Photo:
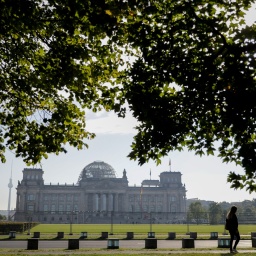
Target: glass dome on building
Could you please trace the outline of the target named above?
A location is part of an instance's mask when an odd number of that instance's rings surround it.
[[[98,178],[102,179],[107,178],[116,178],[116,174],[113,167],[110,165],[102,161],[95,161],[84,167],[79,177],[79,178],[78,182],[82,180],[82,179],[93,178]]]

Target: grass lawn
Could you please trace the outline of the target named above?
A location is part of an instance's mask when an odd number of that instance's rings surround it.
[[[169,232],[175,232],[178,234],[185,234],[187,231],[192,232],[196,232],[200,234],[208,234],[211,232],[215,232],[224,233],[224,225],[189,225],[189,226],[182,224],[152,224],[152,231],[158,234],[166,234]],[[72,233],[78,233],[85,232],[92,233],[111,232],[111,224],[72,224]],[[126,234],[126,232],[142,233],[146,233],[150,231],[150,224],[113,224],[113,233],[118,234]],[[41,224],[31,229],[31,232],[35,232],[37,231],[43,233],[56,233],[60,231],[67,233],[70,232],[70,224]],[[251,233],[256,231],[256,225],[240,225],[239,228],[240,234],[245,235],[250,235]]]
[[[158,250],[160,249],[152,250],[144,250],[146,249],[138,250],[109,250],[105,249],[79,250],[69,251],[71,250],[58,250],[54,249],[49,251],[45,250],[32,251],[22,250],[4,249],[0,249],[0,255],[5,256],[17,256],[15,255],[24,256],[32,255],[43,256],[65,256],[69,255],[82,256],[84,255],[89,256],[98,256],[103,255],[107,256],[120,255],[125,256],[129,255],[138,256],[170,255],[175,255],[198,256],[207,256],[211,255],[220,256],[225,256],[232,255],[227,250],[223,250],[219,252],[215,250],[213,251],[205,249],[203,250],[199,250],[197,249],[192,251],[190,250]],[[240,249],[239,256],[255,256],[255,252],[244,252]]]
[[[31,229],[31,236],[35,232],[40,232],[40,239],[52,239],[56,238],[58,232],[64,232],[64,239],[73,238],[79,238],[82,232],[87,232],[87,239],[99,239],[101,236],[101,232],[106,232],[113,233],[115,237],[121,239],[125,239],[127,232],[134,232],[134,239],[145,239],[149,231],[155,232],[155,237],[158,239],[167,239],[169,232],[176,232],[176,239],[181,239],[185,237],[188,237],[187,232],[197,232],[198,239],[210,239],[210,232],[218,232],[218,237],[227,237],[228,233],[226,230],[226,235],[223,235],[224,229],[224,225],[190,225],[188,226],[184,224],[152,224],[152,227],[148,224],[113,224],[113,227],[109,224],[72,224],[72,226],[69,224],[39,224],[39,225]],[[251,239],[251,232],[256,232],[256,225],[240,225],[239,228],[242,239]],[[23,234],[17,233],[16,235],[16,239],[28,239],[27,232],[26,230]],[[0,239],[8,239],[8,234],[4,235],[0,235]],[[72,232],[72,236],[68,235]]]
[[[114,224],[111,228],[111,224],[72,224],[72,230],[73,236],[69,235],[71,226],[68,224],[41,224],[31,229],[31,237],[35,231],[41,233],[40,239],[52,239],[57,236],[57,232],[65,232],[65,239],[72,238],[78,238],[81,232],[88,232],[88,239],[95,239],[99,238],[102,232],[113,232],[115,236],[121,239],[125,238],[127,232],[134,232],[134,239],[145,239],[150,231],[155,232],[156,238],[159,239],[166,239],[169,232],[176,232],[176,239],[180,239],[183,237],[187,237],[186,233],[188,231],[197,233],[199,239],[209,239],[210,235],[210,232],[218,232],[220,238],[224,230],[223,225],[217,225],[213,226],[209,225],[189,225],[189,226],[182,224],[153,224],[152,226],[144,224]],[[0,256],[28,256],[32,255],[43,256],[65,256],[69,255],[82,256],[98,256],[103,255],[107,256],[120,255],[146,256],[161,255],[171,255],[202,256],[206,256],[213,255],[218,256],[233,255],[228,253],[228,249],[210,248],[206,248],[202,249],[198,248],[192,249],[155,249],[151,250],[145,249],[129,249],[121,248],[117,250],[82,248],[78,250],[56,249],[40,249],[35,251],[22,249],[0,249]],[[256,232],[256,225],[240,225],[239,228],[243,239],[251,239],[251,232]],[[239,247],[239,256],[247,255],[248,256],[255,256],[256,252],[255,248],[241,249]],[[27,231],[22,234],[18,234],[15,240],[28,238]],[[8,235],[5,237],[2,235],[0,239],[7,239]]]

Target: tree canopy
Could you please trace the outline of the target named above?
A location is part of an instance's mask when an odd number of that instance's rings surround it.
[[[217,153],[224,162],[234,162],[245,169],[244,176],[230,172],[228,180],[233,188],[246,187],[250,192],[255,190],[256,151],[255,134],[255,107],[256,81],[255,41],[256,25],[245,25],[245,13],[255,1],[251,0],[217,0],[213,1],[171,0],[131,0],[127,1],[95,0],[69,0],[27,1],[1,0],[0,39],[1,66],[0,71],[0,123],[1,157],[3,162],[5,148],[15,149],[17,156],[22,156],[27,163],[36,163],[49,153],[65,151],[64,145],[67,143],[78,148],[86,145],[85,140],[93,138],[94,134],[85,130],[85,110],[113,110],[122,118],[125,114],[125,101],[135,117],[139,122],[129,158],[138,160],[141,165],[151,159],[160,164],[161,157],[172,151],[187,148],[200,155]]]
[[[202,205],[200,201],[195,201],[197,202],[192,202],[189,206],[187,216],[187,221],[191,222],[193,220],[195,221],[197,225],[203,223],[202,221],[208,218],[207,216],[207,212],[205,208]]]
[[[100,1],[57,1],[1,0],[0,5],[1,14],[0,25],[0,54],[1,58],[0,77],[0,122],[1,126],[0,133],[0,154],[2,161],[6,161],[4,154],[6,147],[16,151],[16,155],[22,157],[26,163],[34,163],[38,162],[49,153],[65,152],[64,144],[68,143],[80,149],[87,144],[84,139],[94,138],[94,134],[85,130],[86,123],[84,109],[100,110],[101,108],[112,109],[114,100],[117,96],[117,89],[115,85],[119,54],[114,45],[103,45],[102,40],[104,40],[115,19],[106,14],[98,5]]]

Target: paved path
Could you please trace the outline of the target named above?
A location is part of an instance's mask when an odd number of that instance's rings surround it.
[[[38,248],[41,249],[53,248],[58,249],[68,249],[68,240],[39,240]],[[130,249],[141,249],[145,248],[145,240],[119,240],[119,248]],[[157,240],[157,249],[182,249],[182,240]],[[27,240],[20,241],[22,240],[0,240],[0,248],[6,248],[27,249]],[[107,240],[79,240],[79,248],[107,248]],[[195,240],[195,248],[202,249],[206,248],[213,249],[218,247],[218,240]],[[256,252],[256,249],[252,248],[252,240],[241,240],[239,244],[239,248],[242,248],[252,250]]]

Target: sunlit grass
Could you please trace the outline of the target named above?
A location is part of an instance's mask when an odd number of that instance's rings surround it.
[[[155,232],[157,239],[167,239],[168,232],[175,232],[177,240],[187,236],[186,232],[197,232],[200,239],[209,239],[210,235],[210,232],[218,232],[220,238],[223,234],[224,229],[223,225],[189,225],[189,226],[181,224],[153,224],[152,226],[144,224],[113,224],[112,226],[109,224],[72,224],[72,226],[69,224],[41,224],[31,229],[31,235],[27,235],[26,232],[22,234],[18,234],[15,240],[24,239],[33,236],[33,232],[40,232],[40,240],[45,239],[55,239],[58,232],[64,232],[65,236],[64,239],[75,238],[79,238],[82,231],[88,233],[88,239],[98,239],[102,232],[109,232],[113,231],[115,237],[122,239],[125,239],[127,232],[134,232],[134,239],[145,239],[149,231]],[[30,251],[23,249],[0,249],[0,255],[11,256],[25,256],[29,255],[46,256],[70,255],[73,254],[80,256],[86,255],[91,256],[106,255],[104,256],[121,255],[145,256],[162,255],[176,255],[197,256],[206,256],[213,255],[217,256],[232,255],[228,253],[228,249],[211,248],[175,249],[156,249],[152,250],[144,249],[128,249],[122,248],[115,250],[88,248],[86,249],[82,248],[78,250],[56,249],[42,249],[35,251]],[[240,225],[240,232],[243,238],[250,239],[251,232],[256,232],[256,225]],[[239,256],[252,256],[256,255],[256,250],[253,248],[239,248]],[[5,238],[1,235],[1,239],[7,239],[8,235]],[[73,235],[69,234],[72,228]],[[245,252],[245,250],[250,251],[255,251],[253,252]]]
[[[190,225],[188,226],[184,224],[152,224],[151,226],[148,224],[113,224],[111,227],[111,224],[72,224],[72,226],[69,224],[39,224],[39,225],[31,229],[30,235],[27,235],[27,230],[23,233],[16,233],[16,240],[22,239],[26,239],[32,236],[34,232],[40,232],[40,239],[46,240],[49,239],[55,239],[58,232],[64,232],[64,239],[75,238],[80,238],[82,232],[87,232],[87,239],[97,239],[101,238],[101,232],[109,232],[109,238],[113,232],[114,237],[121,239],[126,239],[127,232],[134,232],[134,239],[145,239],[149,231],[155,232],[155,237],[158,239],[167,239],[169,232],[176,232],[176,239],[180,239],[188,237],[188,232],[197,232],[197,239],[210,239],[210,232],[218,232],[219,237],[225,237],[229,234],[226,230],[224,234],[224,225]],[[256,232],[256,225],[240,225],[239,228],[242,239],[251,239],[251,232]],[[9,235],[7,234],[5,235],[0,235],[0,240],[8,239]]]
[[[0,249],[0,255],[13,256],[19,255],[20,256],[34,255],[41,256],[47,256],[68,255],[84,256],[83,255],[91,256],[106,255],[104,256],[120,255],[124,256],[128,255],[139,256],[167,255],[175,255],[198,256],[204,256],[213,255],[218,256],[233,255],[229,253],[228,254],[228,250],[219,250],[205,249],[201,250],[201,249],[186,250],[160,249],[151,250],[143,249],[129,249],[131,250],[123,249],[114,250],[102,249],[89,249],[91,250],[85,249],[75,250],[69,251],[71,250],[66,250],[56,249],[31,251],[30,253],[26,250],[2,249]],[[256,252],[243,252],[243,250],[240,250],[239,255],[242,256],[254,256]]]
[[[157,234],[166,234],[169,232],[175,232],[178,234],[184,234],[188,232],[196,232],[202,234],[208,234],[211,232],[215,232],[224,233],[224,225],[189,225],[189,226],[181,224],[152,224],[152,227],[148,224],[115,224],[112,226],[109,224],[72,224],[72,228],[69,224],[41,224],[31,229],[31,232],[51,233],[55,233],[61,231],[66,233],[70,232],[71,227],[73,233],[79,233],[84,232],[93,233],[110,232],[112,231],[117,234],[126,234],[126,232],[142,233],[146,233],[151,231],[151,230]],[[244,235],[250,235],[250,233],[256,231],[256,225],[240,225],[239,228],[240,233]]]

